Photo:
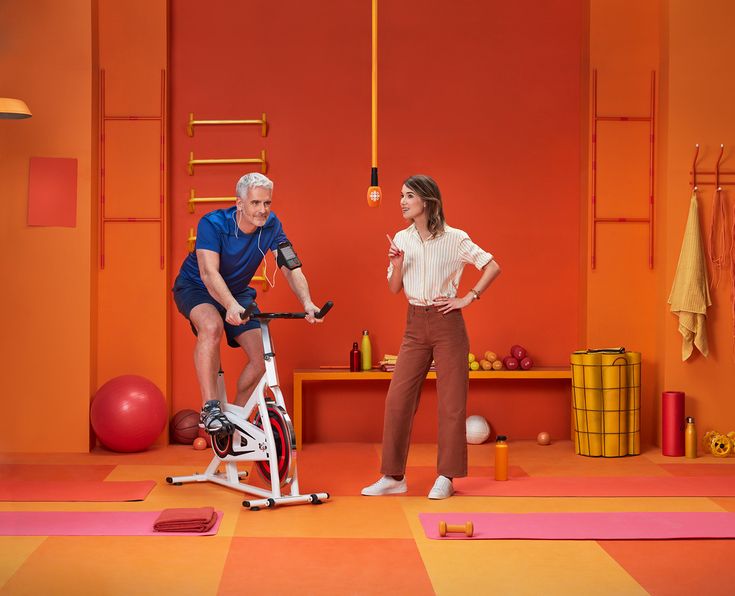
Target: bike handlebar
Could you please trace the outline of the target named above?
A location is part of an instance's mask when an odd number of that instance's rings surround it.
[[[248,318],[263,319],[274,319],[278,318],[287,319],[302,319],[307,316],[307,312],[292,312],[270,313],[263,312],[259,313],[253,313],[252,311],[257,306],[254,301],[242,312],[240,314],[241,319],[244,320]],[[333,306],[333,301],[327,301],[323,306],[314,316],[317,319],[322,319],[329,311]]]

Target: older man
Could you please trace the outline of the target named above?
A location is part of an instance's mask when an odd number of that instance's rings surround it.
[[[256,298],[256,291],[248,285],[259,268],[268,250],[273,251],[291,289],[302,303],[309,323],[317,322],[313,315],[318,311],[310,296],[308,284],[280,221],[271,210],[273,182],[262,174],[249,173],[237,182],[235,206],[210,212],[201,218],[197,231],[196,250],[184,260],[173,288],[174,297],[178,310],[188,319],[197,338],[194,354],[194,360],[203,400],[201,420],[208,432],[213,433],[229,430],[229,424],[221,409],[217,393],[217,374],[220,366],[219,349],[223,331],[230,346],[243,348],[249,359],[239,378],[235,403],[243,405],[264,373],[264,359],[259,322],[251,319],[241,320],[241,314]]]

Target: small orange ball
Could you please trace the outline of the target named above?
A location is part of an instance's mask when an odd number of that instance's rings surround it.
[[[193,442],[193,448],[196,450],[203,450],[207,448],[207,441],[202,437],[197,437]]]
[[[549,445],[551,442],[551,438],[548,432],[542,432],[538,434],[537,439],[537,443],[544,446]]]

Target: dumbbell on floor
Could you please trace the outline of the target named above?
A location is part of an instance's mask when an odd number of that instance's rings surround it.
[[[439,532],[440,536],[445,537],[449,533],[465,533],[467,537],[473,537],[473,524],[470,520],[463,525],[454,525],[448,524],[444,521],[439,521]]]

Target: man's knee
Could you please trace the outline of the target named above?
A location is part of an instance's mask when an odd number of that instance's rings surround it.
[[[265,362],[261,359],[256,359],[249,361],[248,366],[253,375],[258,377],[262,376],[265,372]]]
[[[224,330],[223,322],[220,319],[212,317],[198,322],[197,327],[197,336],[200,341],[210,342],[218,342],[221,340]]]

